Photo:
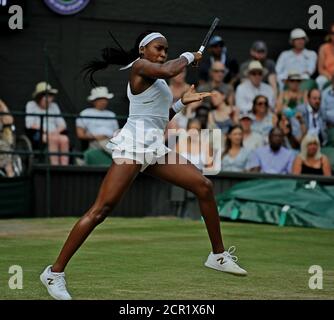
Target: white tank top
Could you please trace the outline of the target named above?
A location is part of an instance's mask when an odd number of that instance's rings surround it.
[[[165,80],[161,79],[157,79],[152,85],[143,92],[139,94],[135,95],[132,94],[130,86],[130,83],[128,83],[127,90],[127,95],[129,99],[130,103],[129,110],[129,119],[134,116],[140,116],[159,117],[163,118],[169,122],[169,107],[172,105],[173,99],[172,93],[168,85]]]
[[[126,123],[118,135],[110,140],[110,144],[108,145],[111,149],[115,148],[138,152],[145,152],[147,151],[160,150],[163,154],[167,148],[164,144],[164,132],[169,120],[169,108],[171,107],[173,100],[173,95],[165,80],[161,79],[157,79],[152,85],[143,92],[133,96],[129,82],[127,88],[127,95],[130,101],[129,112],[129,116]],[[136,145],[135,151],[130,145]]]

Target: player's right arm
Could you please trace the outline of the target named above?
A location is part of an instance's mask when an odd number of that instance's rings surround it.
[[[134,72],[140,76],[144,78],[157,79],[168,79],[173,77],[180,73],[188,64],[188,60],[182,56],[176,59],[171,60],[162,64],[158,63],[153,63],[146,59],[140,59],[134,63],[133,68]],[[202,54],[197,52],[193,52],[194,58],[195,56],[194,62],[198,62],[202,58]]]

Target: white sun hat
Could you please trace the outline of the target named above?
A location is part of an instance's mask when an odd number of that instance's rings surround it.
[[[37,83],[36,88],[35,86],[35,91],[33,92],[32,97],[34,98],[38,95],[42,93],[46,93],[54,95],[58,93],[58,90],[51,87],[51,85],[44,81],[42,82]]]
[[[90,96],[86,99],[88,99],[88,101],[93,101],[97,99],[103,98],[108,99],[112,99],[114,96],[114,94],[108,92],[108,88],[106,87],[96,87],[92,89],[91,92]]]

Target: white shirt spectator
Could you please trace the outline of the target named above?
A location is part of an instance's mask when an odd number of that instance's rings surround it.
[[[99,135],[103,135],[111,138],[114,132],[119,129],[118,121],[115,119],[108,119],[86,118],[78,118],[76,121],[76,126],[84,129],[90,134],[95,136]],[[102,117],[106,117],[110,118],[116,116],[114,112],[105,109],[101,110],[94,108],[88,108],[83,110],[80,114],[80,116]]]
[[[48,110],[40,108],[35,101],[29,101],[25,107],[26,113],[37,114],[41,114],[45,115],[47,111],[51,115],[60,115],[61,113],[60,109],[57,103],[53,102],[49,104]],[[60,127],[66,128],[66,123],[63,117],[48,117],[48,121],[46,121],[46,117],[43,118],[43,131],[46,131],[48,122],[48,131],[51,132],[57,131]],[[25,124],[26,128],[30,129],[35,127],[40,128],[41,124],[41,116],[25,116]]]
[[[250,150],[244,147],[242,147],[237,155],[238,156],[232,157],[228,154],[225,155],[222,160],[221,167],[222,165],[221,170],[224,171],[237,172],[241,172],[245,171],[249,155],[250,155]]]
[[[293,71],[302,75],[306,79],[310,78],[310,76],[314,73],[316,69],[317,57],[317,53],[311,50],[305,49],[298,54],[292,50],[287,50],[282,52],[279,57],[277,61],[276,66],[277,77],[281,85],[283,85],[283,80],[287,79],[289,72]]]
[[[265,141],[264,139],[259,133],[255,132],[251,132],[249,135],[243,138],[243,146],[249,150],[254,150],[265,145]]]
[[[241,112],[245,112],[246,113],[251,111],[253,105],[253,101],[256,96],[262,95],[268,98],[269,104],[271,109],[273,110],[275,106],[275,98],[273,90],[271,86],[263,82],[261,82],[259,87],[255,87],[250,80],[246,80],[238,86],[236,92],[236,104],[239,108]]]

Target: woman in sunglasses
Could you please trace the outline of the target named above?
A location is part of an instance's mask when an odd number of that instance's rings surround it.
[[[252,112],[254,116],[254,120],[252,124],[252,130],[260,134],[264,137],[267,138],[269,133],[272,128],[276,126],[277,122],[277,116],[273,113],[271,111],[269,107],[268,99],[267,97],[262,95],[259,95],[254,98],[253,103]]]

